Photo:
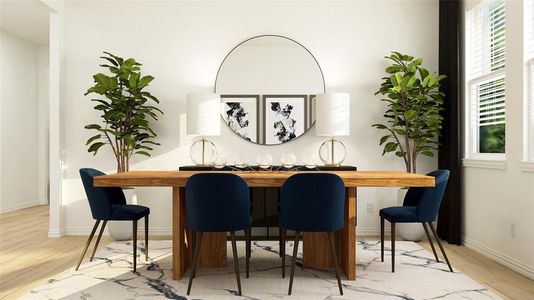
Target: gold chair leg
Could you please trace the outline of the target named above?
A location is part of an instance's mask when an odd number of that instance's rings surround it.
[[[101,239],[101,237],[103,233],[105,227],[107,223],[107,219],[106,221],[105,219],[100,229],[98,237],[97,237],[95,245],[92,253],[90,258],[90,262],[92,262],[94,258],[94,256],[97,250],[97,248]]]
[[[145,217],[145,261],[148,261],[148,250],[149,232],[149,217],[147,214]]]
[[[78,271],[79,267],[80,266],[83,259],[94,235],[100,223],[100,220],[96,220],[95,224],[83,250],[80,258],[75,270]]]

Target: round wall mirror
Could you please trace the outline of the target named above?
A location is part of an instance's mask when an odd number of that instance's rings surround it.
[[[315,122],[314,101],[315,95],[325,93],[325,85],[322,71],[315,57],[301,44],[289,38],[275,35],[264,35],[251,38],[241,43],[231,50],[220,66],[215,83],[215,93],[221,95],[221,116],[229,128],[242,138],[254,143],[266,145],[275,145],[291,141],[303,135]]]

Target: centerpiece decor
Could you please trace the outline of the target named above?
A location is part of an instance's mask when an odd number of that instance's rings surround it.
[[[405,164],[406,172],[417,173],[417,159],[419,155],[434,157],[434,150],[438,150],[438,142],[436,138],[440,131],[443,118],[440,113],[443,109],[444,98],[445,94],[440,91],[440,83],[446,76],[431,72],[422,66],[423,59],[393,51],[391,55],[384,57],[394,62],[385,69],[387,75],[382,78],[382,82],[379,89],[374,95],[386,96],[380,100],[387,103],[387,109],[384,114],[385,122],[371,126],[386,131],[386,135],[381,137],[379,144],[384,146],[382,155],[393,152],[396,156],[402,158]],[[417,225],[417,234],[403,234],[402,226],[410,224],[399,224],[399,231],[405,239],[417,240],[423,237],[424,233],[421,227]],[[403,198],[407,189],[403,189],[399,198]]]

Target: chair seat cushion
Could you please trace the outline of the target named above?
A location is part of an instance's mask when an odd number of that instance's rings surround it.
[[[380,216],[384,218],[390,222],[408,223],[413,222],[418,222],[416,211],[418,207],[412,206],[396,206],[392,207],[384,208],[380,210]]]
[[[138,220],[150,214],[150,209],[147,207],[139,205],[134,205],[126,204],[124,205],[112,205],[112,214],[110,220]]]

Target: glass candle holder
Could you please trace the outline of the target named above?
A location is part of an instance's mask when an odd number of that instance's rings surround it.
[[[250,162],[250,159],[248,155],[243,153],[240,153],[236,155],[235,160],[235,167],[238,168],[243,169],[248,167]]]
[[[267,153],[265,154],[259,154],[257,157],[257,163],[259,168],[262,169],[268,169],[272,166],[273,158],[271,154]]]
[[[293,167],[295,167],[294,166],[296,162],[296,158],[295,154],[291,153],[283,153],[280,160],[282,167],[289,169]]]

